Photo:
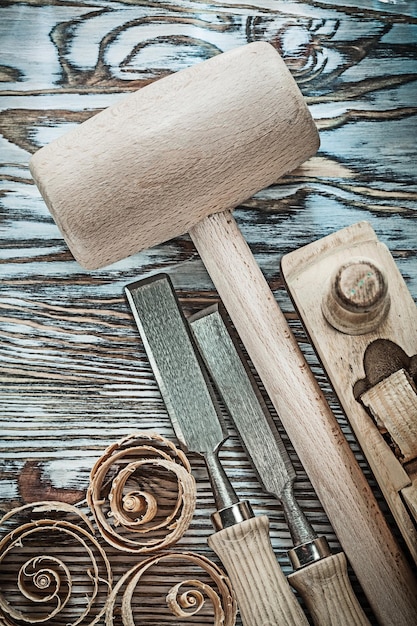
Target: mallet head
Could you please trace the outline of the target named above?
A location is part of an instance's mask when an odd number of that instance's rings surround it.
[[[76,259],[88,270],[104,266],[144,249],[183,234],[208,215],[235,207],[261,189],[271,184],[315,153],[319,144],[317,130],[296,83],[278,53],[267,42],[256,42],[216,56],[195,66],[163,78],[126,97],[38,151],[31,159],[30,169],[45,201]]]

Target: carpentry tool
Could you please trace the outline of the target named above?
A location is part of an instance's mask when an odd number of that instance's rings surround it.
[[[284,513],[295,547],[288,552],[295,571],[288,579],[292,586],[300,592],[316,626],[363,626],[370,624],[353,591],[348,577],[346,557],[342,552],[332,556],[325,536],[318,537],[298,504],[294,494],[295,470],[278,431],[247,366],[227,327],[227,319],[220,307],[216,304],[189,318],[193,333],[206,366],[234,423],[243,445],[264,489],[275,496],[281,501]]]
[[[314,346],[329,377],[370,466],[416,564],[417,556],[417,307],[388,248],[380,241],[369,222],[359,222],[292,252],[282,258],[282,271],[292,297]]]
[[[277,562],[269,538],[269,524],[267,516],[255,517],[248,501],[239,501],[219,461],[217,452],[228,435],[212,392],[200,357],[193,341],[189,327],[181,311],[168,275],[159,274],[153,277],[127,286],[126,293],[145,348],[178,439],[187,451],[200,454],[206,463],[217,509],[212,518],[216,533],[210,538],[209,543],[221,559],[228,573],[235,591],[243,622],[246,626],[277,625],[304,625],[308,624],[295,596]]]
[[[381,624],[414,625],[417,608],[417,583],[382,514],[372,492],[266,282],[238,228],[230,210],[307,159],[318,149],[318,133],[297,85],[276,50],[265,42],[254,42],[157,81],[128,96],[38,151],[31,159],[31,173],[75,257],[87,268],[96,268],[188,231],[203,261],[307,473],[346,554]]]

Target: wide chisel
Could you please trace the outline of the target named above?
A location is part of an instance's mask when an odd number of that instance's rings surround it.
[[[243,445],[265,491],[274,495],[281,502],[294,546],[289,552],[290,560],[295,571],[288,578],[291,584],[302,596],[316,626],[349,626],[370,624],[353,591],[348,575],[346,558],[343,552],[332,555],[325,537],[318,537],[297,502],[294,494],[295,470],[282,440],[237,344],[229,332],[227,318],[221,307],[215,305],[195,315],[189,319],[197,345],[209,372],[235,425]]]
[[[207,541],[221,559],[234,588],[244,626],[262,626],[297,625],[307,626],[308,622],[293,591],[278,564],[270,542],[268,517],[264,516],[255,517],[248,501],[239,501],[218,459],[218,452],[228,434],[208,379],[207,373],[192,336],[190,328],[181,310],[169,277],[162,274],[128,285],[126,292],[141,338],[179,442],[186,451],[200,454],[205,460],[215,500],[217,510],[211,517],[216,531]]]

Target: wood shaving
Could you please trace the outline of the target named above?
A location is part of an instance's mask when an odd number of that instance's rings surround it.
[[[86,516],[73,506],[59,502],[45,501],[16,508],[6,514],[0,521],[2,536],[0,544],[0,623],[7,626],[15,626],[25,624],[64,624],[68,626],[90,626],[98,622],[103,614],[112,583],[112,574],[107,556],[94,536],[94,529]]]
[[[184,453],[176,448],[174,444],[157,433],[135,433],[108,447],[91,471],[90,482],[87,492],[87,500],[103,538],[116,549],[129,552],[149,553],[172,545],[183,535],[188,528],[195,510],[196,494],[195,480],[190,472],[190,465]]]
[[[95,526],[85,513],[71,504],[52,501],[42,501],[24,505],[7,513],[0,521],[0,623],[4,626],[23,626],[41,624],[57,626],[92,626],[105,619],[106,626],[136,626],[167,614],[169,620],[178,618],[197,625],[234,626],[238,607],[228,578],[218,566],[207,558],[193,553],[161,553],[156,556],[144,558],[123,574],[114,589],[109,559],[95,536]],[[196,489],[187,457],[165,438],[154,433],[134,433],[109,447],[93,466],[87,500],[102,537],[117,550],[134,553],[148,553],[171,545],[180,538],[188,527],[195,509]]]
[[[149,558],[130,569],[118,582],[109,598],[106,614],[105,626],[114,626],[121,615],[123,626],[133,626],[144,623],[141,613],[153,610],[153,616],[162,615],[163,610],[160,596],[154,599],[149,596],[148,581],[157,579],[159,567],[164,581],[174,579],[174,572],[179,569],[183,570],[185,561],[192,571],[193,578],[167,583],[166,592],[162,583],[157,587],[165,597],[166,607],[172,615],[189,620],[196,624],[213,624],[213,626],[234,626],[236,619],[237,607],[235,597],[228,578],[215,564],[205,557],[191,552],[184,553],[167,553]],[[152,609],[152,601],[156,603]],[[193,621],[194,616],[197,621]]]

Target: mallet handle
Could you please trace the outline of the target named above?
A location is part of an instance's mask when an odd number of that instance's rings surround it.
[[[221,560],[227,572],[235,591],[243,624],[247,626],[308,626],[308,622],[288,582],[277,561],[270,542],[268,517],[264,515],[251,518],[242,522],[226,528],[215,533],[208,540],[209,546],[214,550]]]
[[[417,583],[408,564],[394,539],[371,490],[296,341],[230,211],[226,211],[206,217],[189,231],[193,241],[267,391],[326,512],[344,550],[381,625],[414,626],[417,613]]]

